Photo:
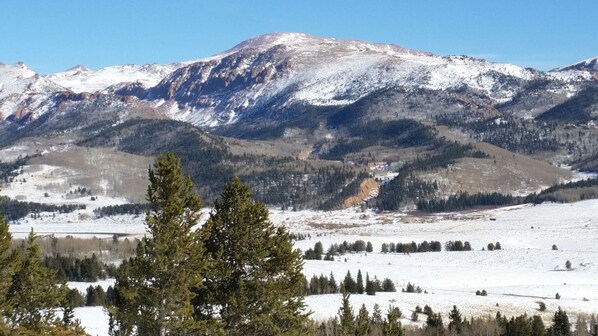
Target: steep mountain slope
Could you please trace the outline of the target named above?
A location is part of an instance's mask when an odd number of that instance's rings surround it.
[[[445,109],[447,100],[454,110],[467,108],[486,113],[496,105],[510,102],[515,98],[524,98],[527,87],[539,81],[546,81],[550,84],[543,92],[552,102],[539,111],[521,104],[509,111],[521,115],[535,115],[561,102],[579,90],[579,84],[592,78],[590,72],[573,70],[545,73],[508,64],[499,64],[464,56],[439,57],[428,53],[406,49],[397,46],[315,37],[303,34],[269,34],[247,40],[221,55],[183,67],[173,72],[149,92],[148,98],[159,101],[177,101],[178,108],[171,110],[170,117],[199,125],[215,127],[243,121],[270,120],[283,121],[311,107],[340,107],[349,105],[371,94],[383,90],[394,94],[381,96],[384,103],[377,102],[378,114],[405,116],[420,118],[436,114]],[[390,106],[380,112],[381,105]],[[418,109],[423,104],[428,106]]]
[[[598,72],[598,57],[593,58],[587,59],[582,61],[568,66],[562,67],[557,69],[557,71],[576,70],[581,71]]]
[[[164,64],[132,65],[120,65],[103,68],[96,71],[91,70],[83,66],[79,65],[60,73],[50,74],[46,78],[76,93],[87,92],[92,93],[105,90],[114,91],[114,86],[118,87],[132,83],[137,83],[145,88],[149,88],[155,85],[174,70],[184,65],[186,63]]]
[[[37,74],[22,63],[18,63],[14,65],[7,65],[0,63],[0,120],[8,119],[13,122],[20,123],[26,122],[34,119],[47,111],[51,104],[48,100],[55,93],[66,89],[53,82]]]

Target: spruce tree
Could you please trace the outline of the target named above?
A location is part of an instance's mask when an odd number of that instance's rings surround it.
[[[359,269],[357,274],[356,283],[356,292],[359,294],[363,294],[364,292],[364,286],[363,277],[360,269]]]
[[[559,307],[557,312],[555,312],[553,319],[553,325],[551,328],[551,334],[555,336],[567,336],[571,335],[571,325],[570,325],[567,313]]]
[[[268,211],[263,203],[256,202],[252,199],[250,187],[241,183],[236,177],[232,182],[226,185],[220,199],[215,202],[213,209],[207,222],[202,229],[202,238],[205,248],[205,258],[213,260],[214,266],[206,277],[205,288],[199,287],[194,303],[199,318],[210,318],[215,315],[222,321],[226,333],[230,335],[306,335],[309,322],[308,315],[303,312],[304,302],[300,292],[303,280],[301,255],[299,250],[294,248],[285,229],[281,227],[277,228],[268,220]]]
[[[454,305],[452,310],[449,314],[449,319],[450,321],[448,327],[451,332],[459,335],[463,333],[463,322],[460,311],[457,309],[456,305]]]
[[[46,333],[61,326],[61,322],[55,314],[55,309],[59,307],[66,296],[66,285],[58,286],[55,281],[55,274],[42,265],[40,247],[35,242],[36,236],[32,229],[26,241],[26,245],[19,250],[19,257],[6,294],[7,305],[3,312],[10,327],[21,333],[25,330],[41,334]]]
[[[362,304],[362,307],[361,307],[355,320],[355,331],[354,335],[359,336],[367,336],[369,333],[371,321],[369,315],[369,313],[365,305],[366,304]]]
[[[397,307],[389,306],[387,317],[383,324],[383,334],[390,336],[401,336],[405,333],[401,323],[400,323],[399,319],[401,316],[401,312]]]
[[[354,335],[355,329],[355,324],[354,326],[355,321],[352,308],[350,304],[350,295],[347,291],[343,291],[342,304],[341,308],[340,308],[338,313],[338,317],[340,321],[341,335],[345,336],[346,335]]]
[[[183,176],[180,160],[171,152],[158,157],[149,173],[149,185],[146,197],[150,204],[146,219],[149,236],[144,237],[137,247],[135,256],[121,266],[116,277],[115,292],[115,306],[110,308],[111,322],[111,334],[116,335],[194,335],[206,333],[217,334],[217,327],[195,319],[191,301],[195,295],[192,289],[202,287],[206,264],[203,257],[203,251],[198,232],[193,229],[200,217],[201,199],[195,192],[191,179]]]
[[[8,224],[2,214],[0,214],[0,313],[4,313],[10,306],[7,295],[8,290],[12,281],[12,277],[16,269],[16,254],[12,251],[10,251],[12,236],[9,230]]]

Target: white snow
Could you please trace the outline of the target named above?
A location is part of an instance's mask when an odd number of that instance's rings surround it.
[[[159,64],[137,65],[120,65],[107,67],[94,71],[81,66],[77,66],[64,72],[48,75],[47,78],[52,81],[77,93],[84,92],[88,92],[92,93],[103,90],[113,85],[132,82],[138,82],[147,88],[154,86],[171,72],[184,65],[186,63],[176,63],[164,65]]]
[[[363,302],[370,310],[376,302],[385,310],[391,304],[399,307],[407,319],[417,304],[421,307],[427,304],[445,316],[453,305],[457,305],[465,316],[493,315],[498,311],[509,316],[524,314],[541,314],[547,322],[558,307],[565,309],[573,319],[578,313],[598,313],[598,217],[598,199],[569,204],[524,205],[462,214],[444,214],[422,218],[412,218],[408,214],[361,212],[356,209],[329,212],[309,211],[294,212],[271,210],[271,219],[273,223],[287,227],[291,231],[311,234],[311,239],[296,242],[296,246],[302,249],[311,248],[318,241],[322,241],[326,250],[331,243],[353,242],[359,239],[373,242],[374,253],[347,254],[334,261],[305,261],[304,272],[306,276],[333,273],[339,283],[349,269],[355,278],[358,269],[381,280],[387,277],[394,281],[399,293],[378,293],[374,296],[352,294],[351,302],[356,312]],[[383,254],[379,252],[382,243],[415,241],[419,242],[437,240],[444,244],[450,240],[470,241],[474,251],[467,252],[438,252],[402,254]],[[306,303],[314,319],[321,320],[337,315],[341,297],[337,295],[307,296]],[[77,309],[77,315],[89,330],[99,330],[107,324],[106,314],[99,308],[91,309]],[[128,221],[109,227],[102,221],[90,221],[76,224],[85,226],[86,230],[123,231]],[[399,290],[409,282],[423,288],[428,294],[401,293]],[[502,251],[481,251],[487,244],[501,242]],[[544,313],[539,313],[537,301],[544,301],[549,309]],[[144,234],[144,225],[138,224],[134,226],[138,235]],[[476,296],[475,291],[484,289],[489,293],[487,297]],[[68,284],[84,290],[90,283]],[[572,270],[567,271],[564,264],[569,259],[573,265]],[[98,283],[104,286],[112,284],[113,279]],[[48,232],[56,227],[47,223]],[[555,299],[556,292],[562,296],[560,300]],[[75,229],[71,233],[77,236],[79,231]],[[405,317],[402,323],[411,324]],[[551,250],[554,243],[559,250]],[[66,228],[57,228],[62,233]],[[19,226],[11,225],[12,230]]]

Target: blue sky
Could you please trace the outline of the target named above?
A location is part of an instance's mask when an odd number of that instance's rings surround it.
[[[11,64],[21,60],[40,73],[56,72],[81,64],[93,69],[116,64],[168,63],[206,57],[227,49],[250,37],[271,32],[302,32],[319,36],[397,44],[404,47],[428,51],[441,55],[463,54],[545,70],[598,56],[598,19],[598,0],[505,0],[501,1],[467,0],[419,0],[415,1],[387,0],[323,0],[281,1],[251,0],[237,1],[215,0],[211,1],[189,0],[158,1],[152,0],[101,0],[96,1],[56,0],[47,1],[27,0],[4,0],[0,7],[0,62]]]

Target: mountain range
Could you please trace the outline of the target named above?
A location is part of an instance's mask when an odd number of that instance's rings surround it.
[[[533,154],[550,151],[554,153],[543,161],[564,163],[593,162],[595,155],[593,142],[585,137],[581,140],[587,148],[581,153],[565,147],[572,146],[558,131],[547,135],[537,122],[557,124],[563,129],[568,125],[590,124],[598,118],[598,57],[549,71],[542,71],[465,56],[440,56],[395,45],[317,37],[299,33],[276,33],[254,37],[212,57],[170,64],[120,65],[94,70],[78,65],[64,72],[45,75],[37,74],[22,63],[11,65],[0,64],[0,147],[9,146],[29,138],[50,138],[79,145],[112,147],[122,151],[125,134],[122,129],[141,120],[150,120],[154,123],[174,121],[197,128],[195,132],[212,146],[223,143],[221,136],[249,140],[301,144],[307,158],[349,162],[355,162],[355,152],[345,151],[338,155],[338,146],[347,143],[357,147],[357,152],[383,147],[409,147],[404,142],[390,146],[382,135],[378,142],[370,142],[363,126],[378,122],[381,126],[409,119],[424,127],[432,127],[436,138],[455,139],[466,133],[470,143],[488,142],[518,154]],[[515,122],[528,133],[533,128],[535,140],[542,141],[541,150],[522,149],[532,140],[518,140],[517,144],[509,145],[506,140],[496,140],[497,130],[481,132],[479,123],[490,122],[500,126],[504,121]],[[400,162],[387,153],[374,159]],[[432,145],[430,141],[421,153],[428,153]],[[547,139],[559,144],[550,148]]]
[[[598,71],[596,58],[546,72],[464,56],[440,56],[392,45],[321,38],[303,34],[282,33],[259,36],[243,42],[229,50],[209,58],[172,64],[128,65],[107,67],[94,71],[79,65],[64,72],[40,76],[21,63],[0,66],[0,111],[4,120],[25,124],[48,113],[59,113],[65,103],[93,99],[100,95],[116,103],[123,102],[123,98],[136,97],[143,109],[152,109],[164,117],[191,123],[198,126],[215,128],[240,122],[257,123],[275,120],[284,121],[296,118],[298,113],[311,107],[346,107],[365,97],[377,95],[376,111],[368,117],[405,117],[423,119],[442,113],[464,110],[497,116],[505,113],[525,117],[535,117],[584,93],[584,87],[595,85]]]

